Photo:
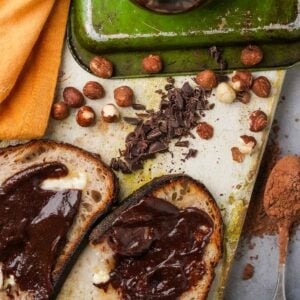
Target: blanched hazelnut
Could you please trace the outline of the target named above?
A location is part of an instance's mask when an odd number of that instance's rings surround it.
[[[148,73],[159,73],[162,69],[162,62],[160,56],[151,54],[143,59],[142,63],[144,71]]]
[[[200,138],[205,139],[207,140],[212,138],[214,133],[214,128],[212,126],[205,122],[200,122],[197,127],[196,130]]]
[[[198,73],[195,79],[196,83],[202,88],[205,90],[211,90],[217,86],[218,82],[216,74],[213,71],[209,70],[205,70],[203,71]]]
[[[128,107],[132,105],[133,103],[133,98],[134,94],[132,89],[130,87],[126,86],[120,86],[114,90],[114,97],[118,106],[123,107]]]
[[[269,80],[265,77],[264,76],[260,76],[254,80],[252,87],[252,91],[259,97],[266,98],[270,96],[271,90],[271,84]]]
[[[92,125],[94,123],[95,119],[95,113],[93,109],[91,107],[87,106],[82,106],[78,111],[76,116],[76,120],[79,125],[83,127],[87,127]]]
[[[232,103],[236,98],[236,93],[232,87],[227,83],[225,82],[223,82],[219,84],[216,90],[216,96],[218,99],[220,101],[224,103]]]
[[[240,144],[238,148],[239,148],[240,152],[244,154],[248,154],[252,153],[257,144],[257,143],[256,139],[253,136],[243,135],[241,136],[240,137]]]
[[[53,104],[52,108],[51,113],[52,118],[58,120],[62,120],[68,117],[69,115],[69,108],[66,103],[65,103],[61,101],[62,102],[60,102]]]
[[[68,106],[77,108],[83,105],[84,103],[84,99],[83,95],[79,90],[74,87],[66,87],[63,92],[63,97],[64,101]]]
[[[264,130],[267,126],[268,122],[268,118],[266,114],[262,111],[260,110],[256,110],[250,114],[249,120],[250,130],[253,132],[258,132]]]
[[[245,158],[245,154],[242,153],[238,147],[232,147],[231,149],[232,155],[232,159],[237,162],[240,163],[242,163],[243,162]]]
[[[93,100],[95,99],[99,99],[103,97],[104,95],[104,90],[103,86],[99,83],[94,81],[90,81],[86,83],[83,88],[83,94],[88,98]]]
[[[244,92],[238,92],[237,95],[236,99],[240,102],[244,104],[248,104],[250,102],[251,98],[251,94],[247,91],[242,91]]]
[[[108,78],[112,77],[113,71],[113,66],[112,62],[105,58],[100,56],[95,56],[90,62],[90,69],[92,73],[99,77],[104,78]]]
[[[232,79],[231,77],[232,84],[231,84],[233,88],[237,91],[248,91],[251,87],[253,80],[252,74],[250,72],[246,71],[235,71],[233,74]]]
[[[253,45],[250,45],[246,47],[246,48],[242,50],[241,57],[241,62],[246,66],[252,66],[256,65],[261,62],[263,58],[263,54],[262,50],[258,47]]]
[[[115,105],[111,104],[106,104],[102,109],[102,110],[101,114],[104,121],[109,123],[116,122],[119,120],[120,116],[120,114],[118,110]]]

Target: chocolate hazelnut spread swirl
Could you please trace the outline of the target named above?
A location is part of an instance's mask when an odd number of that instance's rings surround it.
[[[144,197],[140,202],[123,212],[115,220],[112,227],[105,235],[111,248],[115,252],[116,266],[110,273],[110,278],[108,282],[96,286],[106,290],[110,284],[121,292],[122,298],[127,300],[140,299],[147,299],[174,300],[197,283],[207,271],[203,257],[203,253],[213,231],[213,221],[206,213],[194,207],[179,209],[172,204],[164,200],[152,197]]]
[[[0,188],[0,261],[3,265],[4,278],[8,278],[12,274],[20,291],[28,292],[35,300],[45,299],[49,299],[51,294],[53,285],[51,273],[56,260],[57,256],[64,245],[67,232],[70,227],[77,212],[81,195],[81,191],[77,190],[68,190],[54,191],[41,189],[40,185],[43,180],[50,177],[61,177],[67,175],[68,169],[61,163],[54,162],[52,163],[37,164],[14,175],[5,181]],[[8,297],[13,295],[10,295],[12,287],[7,289]]]

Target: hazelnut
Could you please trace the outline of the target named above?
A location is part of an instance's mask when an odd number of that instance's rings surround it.
[[[90,62],[90,69],[92,73],[99,77],[104,78],[108,78],[112,77],[113,70],[113,66],[112,62],[105,58],[100,56],[95,56]]]
[[[99,99],[103,97],[104,95],[104,90],[103,86],[99,83],[94,81],[90,81],[86,83],[83,88],[83,94],[88,98],[93,100],[95,99]]]
[[[63,95],[64,101],[68,106],[77,108],[78,107],[82,106],[84,103],[84,99],[83,95],[79,90],[74,87],[66,87],[63,92]]]
[[[133,103],[133,91],[130,87],[126,86],[120,86],[114,90],[114,97],[118,106],[123,107],[128,107],[132,105]]]
[[[232,155],[232,159],[237,162],[240,163],[242,163],[243,162],[245,158],[245,154],[242,153],[238,147],[232,147],[231,149]]]
[[[261,62],[263,58],[263,54],[262,50],[258,47],[253,45],[249,45],[244,49],[242,50],[241,55],[241,62],[246,66],[252,66],[256,65]]]
[[[195,79],[196,83],[202,88],[205,90],[211,90],[217,86],[218,82],[216,74],[213,71],[209,70],[205,70],[203,71],[198,73]]]
[[[268,118],[266,114],[262,111],[260,110],[256,110],[250,114],[249,120],[250,130],[253,132],[257,132],[261,131],[265,129],[268,123]]]
[[[146,57],[145,57],[142,62],[143,68],[145,72],[150,73],[159,73],[162,69],[162,62],[160,56],[156,55],[150,55]]]
[[[259,97],[266,98],[270,96],[271,90],[271,84],[269,80],[265,77],[264,76],[260,76],[254,80],[252,87],[252,91]]]
[[[241,153],[245,154],[249,154],[253,151],[257,144],[257,143],[256,139],[253,136],[243,135],[241,136],[240,137],[240,144],[239,149]]]
[[[52,108],[51,113],[52,118],[58,120],[62,120],[68,117],[69,115],[69,108],[66,103],[65,103],[61,101],[60,102],[53,104]]]
[[[228,103],[232,103],[236,98],[236,93],[232,87],[227,83],[225,82],[223,82],[219,84],[216,90],[216,96],[221,102]]]
[[[207,140],[212,138],[214,133],[214,128],[212,126],[205,122],[200,122],[198,125],[196,130],[200,138],[205,139]]]
[[[251,87],[253,79],[252,75],[250,72],[246,71],[235,71],[233,74],[232,79],[231,77],[232,84],[231,84],[233,88],[237,91],[248,91]]]
[[[116,122],[119,120],[120,116],[119,112],[115,105],[111,104],[106,104],[102,109],[102,110],[101,114],[104,121],[109,123]]]
[[[76,120],[79,125],[83,127],[87,127],[92,125],[94,123],[95,119],[95,113],[93,109],[91,107],[87,106],[82,106],[78,111],[76,116]]]
[[[244,104],[248,104],[250,102],[251,98],[251,94],[247,91],[242,91],[244,92],[239,92],[237,93],[237,97],[236,99],[240,102]]]

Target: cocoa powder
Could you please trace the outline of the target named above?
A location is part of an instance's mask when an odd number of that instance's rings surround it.
[[[264,207],[266,212],[269,216],[274,218],[278,221],[287,221],[292,223],[300,217],[300,158],[296,156],[285,156],[276,163],[270,175],[265,189],[264,198]]]
[[[263,200],[266,183],[269,176],[273,168],[280,157],[281,151],[279,145],[275,139],[270,139],[268,143],[262,160],[261,165],[254,189],[248,210],[243,229],[242,235],[247,238],[250,238],[254,236],[273,235],[277,232],[277,221],[269,217],[266,213],[264,209]]]

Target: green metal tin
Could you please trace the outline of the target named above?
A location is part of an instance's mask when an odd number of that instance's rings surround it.
[[[286,68],[300,61],[300,0],[216,0],[207,5],[182,14],[174,15],[165,15],[157,14],[142,8],[127,0],[73,0],[70,17],[68,37],[70,47],[74,56],[83,67],[88,70],[89,61],[96,54],[103,55],[114,62],[115,70],[114,77],[135,77],[150,76],[143,73],[141,62],[142,58],[150,53],[160,54],[164,62],[163,75],[169,75],[194,73],[204,68],[218,69],[218,65],[208,56],[207,48],[212,45],[220,45],[224,50],[224,58],[229,62],[229,69],[244,68],[240,61],[240,51],[246,44],[253,43],[260,45],[264,51],[265,57],[263,61],[257,68],[264,69]]]

